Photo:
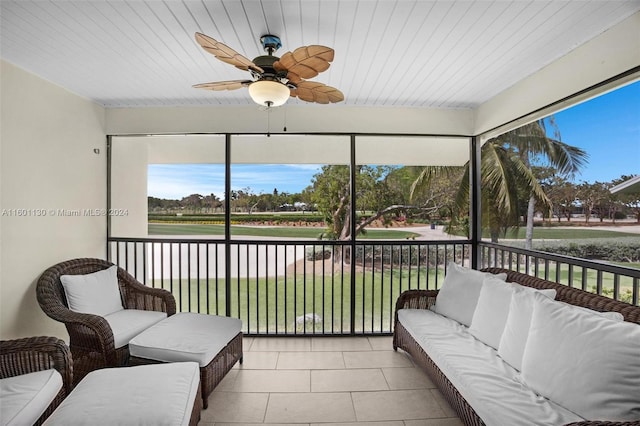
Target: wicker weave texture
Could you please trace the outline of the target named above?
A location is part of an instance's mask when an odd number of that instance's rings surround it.
[[[37,421],[35,425],[40,425],[57,407],[72,390],[73,363],[70,351],[65,342],[58,338],[45,336],[40,336],[0,341],[0,378],[6,378],[55,368],[61,375],[63,380],[63,386],[57,395]]]
[[[37,282],[36,291],[37,300],[45,314],[57,321],[64,323],[70,336],[70,347],[74,362],[74,383],[78,383],[89,372],[99,368],[125,366],[129,356],[128,346],[115,348],[112,330],[104,318],[96,315],[74,312],[69,309],[60,278],[63,275],[82,275],[96,272],[112,267],[113,263],[100,259],[80,258],[61,262],[45,270]],[[172,294],[165,290],[148,287],[140,283],[122,268],[118,268],[117,274],[123,305],[127,309],[152,310],[166,312],[168,316],[176,313],[176,302]]]
[[[394,349],[400,348],[409,353],[426,372],[431,379],[438,387],[465,425],[470,426],[475,426],[484,424],[473,409],[421,347],[398,321],[397,313],[399,309],[427,309],[434,304],[438,293],[438,290],[408,290],[401,294],[396,303],[393,343]],[[498,268],[486,268],[481,271],[493,273],[507,273],[507,281],[535,288],[544,289],[556,289],[557,293],[556,300],[600,311],[611,311],[620,312],[626,321],[640,324],[640,307],[632,305],[561,284],[545,280],[514,271]],[[640,426],[640,420],[631,422],[589,421],[572,423],[566,426]]]
[[[583,290],[514,271],[498,268],[486,268],[481,271],[489,272],[494,274],[503,273],[507,273],[507,281],[514,282],[522,285],[539,289],[555,289],[557,294],[555,299],[564,302],[602,312],[612,311],[621,313],[626,321],[640,324],[640,306],[635,306],[625,302],[617,301],[607,297],[584,291]]]

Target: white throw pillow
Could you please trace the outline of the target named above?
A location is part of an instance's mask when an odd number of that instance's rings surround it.
[[[502,280],[492,277],[485,277],[482,286],[479,296],[478,301],[469,330],[470,333],[482,342],[496,349],[498,348],[509,312],[512,296],[516,290],[515,286]]]
[[[498,355],[506,362],[517,370],[521,370],[522,366],[522,359],[529,332],[533,307],[533,293],[522,291],[513,295],[509,309],[509,313],[498,348]]]
[[[553,300],[556,295],[556,290],[552,289],[544,289],[540,290],[518,285],[518,287],[525,290],[525,292],[515,292],[512,298],[508,316],[498,348],[498,355],[518,371],[522,369],[522,360],[531,322],[531,318],[533,309],[533,292],[536,291],[544,295]],[[569,306],[574,309],[578,309],[593,315],[604,317],[616,321],[623,321],[623,315],[617,312],[600,312],[558,301],[557,303]]]
[[[64,289],[69,309],[76,312],[93,314],[101,316],[105,316],[111,313],[124,309],[122,304],[117,277],[117,266],[115,265],[110,268],[93,273],[84,275],[62,275],[60,279]]]
[[[466,268],[451,262],[448,265],[446,276],[436,298],[435,308],[435,312],[439,314],[455,320],[460,323],[467,326],[471,324],[473,316],[478,300],[484,278],[488,276],[506,281],[506,273],[501,273],[496,275]]]
[[[523,381],[536,392],[586,419],[619,421],[628,420],[639,420],[640,414],[640,325],[627,322],[618,322],[535,295],[530,331],[523,358],[522,375]]]

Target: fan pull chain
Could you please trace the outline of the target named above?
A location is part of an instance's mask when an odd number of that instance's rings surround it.
[[[267,128],[267,137],[269,137],[271,136],[270,131],[270,124],[271,112],[271,108],[268,104],[267,109],[267,119],[268,123]]]
[[[287,132],[287,124],[286,126],[287,120],[287,107],[285,103],[284,110],[284,124],[283,131],[286,132]]]

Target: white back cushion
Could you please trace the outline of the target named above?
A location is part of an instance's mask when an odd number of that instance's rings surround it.
[[[117,266],[115,265],[107,269],[93,273],[84,275],[62,275],[60,279],[64,289],[69,309],[76,312],[93,314],[101,316],[105,316],[109,314],[123,309],[117,278]]]
[[[521,371],[522,365],[522,360],[530,328],[533,306],[534,292],[537,292],[553,300],[556,295],[556,290],[552,289],[537,290],[527,287],[518,285],[510,301],[509,310],[505,325],[497,348],[499,356],[505,361],[517,370]]]
[[[477,304],[469,330],[472,335],[484,343],[496,349],[498,348],[509,312],[512,296],[516,290],[515,286],[502,280],[492,277],[485,277],[482,285]]]
[[[591,420],[640,420],[640,325],[627,322],[618,322],[535,295],[531,326],[522,362],[522,378],[533,390],[581,416]]]
[[[490,276],[495,277],[503,281],[506,280],[506,274],[502,273],[496,275],[466,268],[451,262],[448,265],[446,276],[436,298],[435,312],[439,314],[455,320],[464,325],[470,326],[482,287],[482,283],[485,277]]]

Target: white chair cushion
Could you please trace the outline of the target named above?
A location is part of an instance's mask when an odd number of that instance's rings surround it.
[[[123,309],[117,277],[117,265],[104,270],[89,274],[83,275],[62,275],[60,279],[64,289],[69,309],[76,312],[87,313],[104,316]]]
[[[57,425],[64,426],[86,424],[95,426],[130,425],[169,426],[188,425],[200,383],[200,372],[196,363],[170,363],[121,368],[110,368],[93,371],[84,378],[46,421],[44,425]]]
[[[241,331],[242,323],[239,319],[226,317],[191,313],[178,313],[156,324],[138,335],[129,342],[129,351],[132,356],[166,362],[193,361],[204,367]]]
[[[522,375],[524,382],[538,393],[552,400],[583,417],[593,420],[606,420],[619,421],[640,419],[640,325],[633,323],[616,321],[535,295],[530,330],[523,358]]]
[[[63,386],[62,375],[56,370],[50,369],[22,375],[0,379],[0,424],[4,426],[18,426],[34,424],[54,399]]]
[[[163,312],[129,309],[124,309],[108,315],[104,317],[110,326],[114,336],[114,344],[117,349],[128,344],[131,339],[143,331],[157,323],[167,318],[167,314]]]
[[[497,350],[509,313],[509,308],[512,296],[516,289],[515,286],[504,281],[493,277],[485,277],[483,282],[478,301],[469,330],[469,332],[479,340]]]
[[[455,320],[464,325],[470,326],[480,293],[482,287],[482,283],[485,277],[492,276],[505,281],[507,275],[503,273],[496,275],[466,268],[450,262],[447,268],[447,272],[445,278],[437,296],[434,310],[439,314]]]

